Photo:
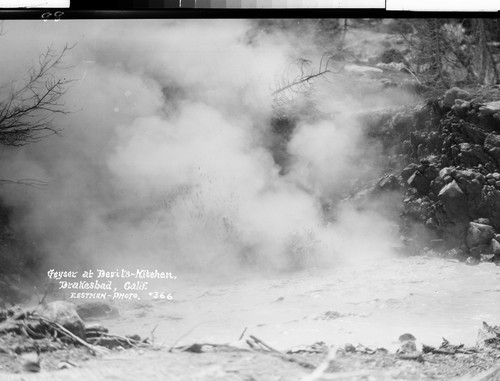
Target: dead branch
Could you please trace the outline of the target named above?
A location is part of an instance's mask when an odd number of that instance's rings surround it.
[[[238,340],[238,341],[243,339],[244,335],[247,330],[247,327],[245,327],[240,336]]]
[[[151,331],[150,334],[151,340],[151,344],[154,345],[154,341],[155,337],[154,338],[154,333],[158,326],[158,322]]]
[[[256,337],[252,335],[248,336],[256,342],[256,343],[261,345],[269,350],[273,352],[277,352],[280,353],[279,351],[273,348],[261,340]]]
[[[68,337],[82,345],[86,347],[89,351],[94,356],[99,353],[104,354],[108,352],[103,348],[100,348],[96,346],[90,344],[85,341],[68,330],[58,323],[50,320],[42,316],[38,315],[32,315],[37,319],[52,327],[58,332]]]
[[[194,331],[196,328],[205,323],[208,323],[206,322],[201,322],[193,327],[175,341],[174,342],[169,349],[168,352],[172,352],[176,345],[178,343],[184,338]]]
[[[323,76],[329,73],[334,73],[328,66],[333,56],[328,56],[328,59],[324,53],[320,60],[319,66],[317,72],[309,72],[307,75],[305,72],[305,67],[309,65],[311,61],[302,59],[298,59],[300,74],[296,78],[291,81],[287,78],[283,80],[281,86],[272,92],[273,97],[274,96],[287,90],[291,90],[297,92],[296,88],[300,88],[304,85],[310,85],[313,79],[319,77]]]
[[[102,332],[101,337],[115,339],[125,342],[132,347],[149,347],[152,345],[151,344],[136,340],[126,337],[113,334],[103,333]]]
[[[301,366],[308,369],[314,369],[316,366],[306,361],[302,360],[290,355],[284,354],[277,350],[273,348],[261,340],[251,334],[249,337],[256,343],[267,349],[264,353],[268,353],[272,355],[276,356],[286,361],[292,362],[296,363]],[[249,340],[246,341],[252,349],[257,350],[256,346]]]

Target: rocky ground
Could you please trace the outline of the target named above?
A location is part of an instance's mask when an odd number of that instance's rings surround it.
[[[415,338],[410,332],[399,336],[399,349],[393,353],[384,348],[372,348],[361,345],[346,344],[340,347],[331,347],[322,342],[302,346],[287,350],[276,350],[260,338],[244,331],[238,340],[228,344],[204,343],[193,342],[185,345],[155,345],[153,331],[150,338],[141,338],[136,335],[118,336],[111,333],[94,319],[115,319],[119,313],[116,307],[104,302],[82,304],[77,307],[68,302],[54,301],[30,309],[12,308],[0,312],[0,375],[2,380],[76,380],[84,378],[92,380],[118,379],[123,380],[329,380],[447,380],[451,379],[468,380],[492,380],[500,377],[500,327],[483,324],[483,328],[479,331],[476,345],[472,347],[450,343],[445,338],[439,347],[416,344]],[[130,330],[137,329],[137,319],[130,322]]]
[[[388,158],[387,174],[372,188],[372,192],[378,194],[385,191],[402,193],[401,230],[406,246],[410,251],[435,250],[446,256],[457,258],[471,264],[481,261],[500,261],[500,255],[500,132],[500,88],[496,87],[470,89],[466,90],[455,87],[447,91],[442,97],[430,99],[414,107],[363,116],[368,123],[367,136],[382,142]]]

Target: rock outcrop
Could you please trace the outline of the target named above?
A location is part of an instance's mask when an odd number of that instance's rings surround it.
[[[403,186],[403,200],[401,212],[401,231],[406,241],[420,249],[438,246],[441,250],[461,253],[464,260],[469,256],[478,260],[500,261],[500,212],[500,100],[500,89],[493,89],[489,94],[490,102],[486,102],[474,92],[452,87],[439,99],[430,100],[412,109],[399,110],[390,117],[384,114],[379,118],[368,119],[366,136],[381,141],[392,165],[391,173]]]

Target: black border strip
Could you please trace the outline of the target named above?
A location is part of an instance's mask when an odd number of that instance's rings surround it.
[[[495,18],[499,17],[500,12],[436,12],[388,11],[381,9],[198,9],[187,9],[183,8],[173,9],[126,9],[122,10],[104,9],[83,10],[73,9],[39,8],[41,9],[0,9],[0,19],[54,19],[54,14],[58,12],[58,18],[62,20],[67,19],[193,19],[213,18],[226,19],[252,18],[256,19],[265,18],[357,18],[361,17],[380,18],[443,18],[450,17],[463,18],[480,17]]]

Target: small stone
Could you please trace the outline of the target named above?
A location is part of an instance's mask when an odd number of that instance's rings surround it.
[[[131,340],[139,342],[141,341],[141,337],[139,335],[135,334],[133,335],[126,335],[125,337]]]
[[[416,341],[416,340],[415,336],[410,333],[405,333],[401,335],[400,335],[398,339],[400,342],[409,341]]]
[[[31,353],[25,353],[21,355],[22,366],[24,371],[29,372],[39,372],[40,370],[40,362],[38,354],[34,352],[29,352]]]
[[[480,257],[480,262],[483,263],[488,262],[493,262],[495,256],[492,254],[481,254]]]
[[[62,362],[57,365],[58,370],[59,369],[66,369],[74,367],[75,366],[67,362]]]
[[[356,351],[356,349],[352,344],[348,343],[344,345],[344,351],[347,353],[355,353]]]
[[[470,256],[466,259],[465,263],[466,265],[470,265],[471,266],[476,265],[480,263],[480,260],[471,256]]]

